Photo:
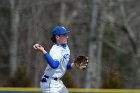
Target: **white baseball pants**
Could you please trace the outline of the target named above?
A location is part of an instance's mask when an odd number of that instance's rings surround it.
[[[45,79],[48,81],[44,82],[40,82],[40,86],[43,93],[68,93],[68,90],[67,89],[61,80],[55,80],[51,78]]]

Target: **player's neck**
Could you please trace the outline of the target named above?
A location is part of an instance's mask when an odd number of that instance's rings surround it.
[[[55,43],[55,45],[59,46],[63,46],[61,47],[66,48],[67,47],[67,43],[63,44]]]

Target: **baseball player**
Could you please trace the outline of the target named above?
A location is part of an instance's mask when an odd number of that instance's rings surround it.
[[[70,31],[66,29],[62,26],[56,26],[52,31],[52,35],[51,39],[54,44],[53,44],[52,48],[51,48],[49,53],[46,51],[42,45],[38,44],[33,45],[33,49],[37,50],[43,53],[46,60],[47,60],[48,64],[40,81],[40,83],[41,89],[43,93],[68,93],[68,91],[64,84],[63,83],[61,79],[62,77],[65,73],[67,69],[76,68],[76,66],[75,64],[70,62],[70,52],[69,48],[67,44],[68,38],[68,34]]]

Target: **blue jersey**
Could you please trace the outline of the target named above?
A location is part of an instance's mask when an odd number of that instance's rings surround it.
[[[50,77],[54,77],[61,78],[65,73],[66,72],[68,63],[70,59],[70,51],[68,45],[64,46],[56,44],[54,44],[51,49],[50,52],[51,53],[49,53],[53,60],[59,62],[59,63],[58,67],[54,69],[55,68],[53,68],[48,64],[44,72],[44,74]]]

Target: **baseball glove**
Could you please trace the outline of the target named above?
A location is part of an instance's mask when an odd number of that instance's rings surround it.
[[[83,56],[79,56],[74,59],[74,63],[76,66],[77,67],[80,69],[86,69],[88,64],[88,57]]]

